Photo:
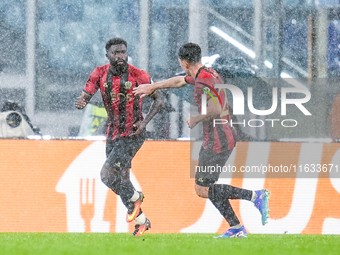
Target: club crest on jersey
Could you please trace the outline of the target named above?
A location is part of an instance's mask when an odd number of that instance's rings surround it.
[[[109,85],[105,82],[103,85],[103,87],[107,88],[108,86]]]
[[[131,89],[132,85],[133,84],[129,81],[125,82],[125,87],[127,90]]]

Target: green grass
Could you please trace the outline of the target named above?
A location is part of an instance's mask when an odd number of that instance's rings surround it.
[[[187,255],[208,254],[235,254],[250,254],[254,255],[259,254],[263,255],[274,254],[286,255],[305,254],[340,254],[340,236],[332,235],[249,235],[248,238],[240,239],[213,239],[214,235],[208,234],[146,234],[141,237],[132,237],[131,234],[116,234],[112,233],[108,234],[96,233],[87,234],[65,233],[0,233],[0,254],[3,255],[22,255],[27,254],[38,255],[61,254],[65,255],[70,254],[93,254],[97,255],[114,254],[146,254],[150,255],[157,254],[183,254]]]

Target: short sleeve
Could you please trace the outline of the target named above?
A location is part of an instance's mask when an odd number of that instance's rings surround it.
[[[186,83],[190,84],[195,85],[195,80],[192,76],[186,75],[188,76],[184,76],[186,77],[184,78]]]
[[[83,90],[88,93],[92,95],[97,91],[100,85],[100,72],[98,68],[96,68],[92,73],[87,81],[85,86]]]
[[[150,75],[146,72],[142,70],[140,70],[140,72],[138,76],[138,80],[139,84],[149,84],[151,83],[151,79]]]

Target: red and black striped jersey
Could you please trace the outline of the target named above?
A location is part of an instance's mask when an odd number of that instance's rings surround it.
[[[109,71],[110,64],[106,65],[102,66],[95,69],[90,76],[83,90],[85,92],[92,95],[96,93],[99,88],[100,90],[106,110],[108,114],[108,122],[107,135],[108,139],[114,139],[118,136],[126,136],[133,132],[133,124],[140,120],[143,120],[142,109],[142,101],[139,96],[134,96],[132,89],[140,84],[150,84],[150,77],[148,73],[133,66],[128,63],[128,72],[124,73],[120,76],[108,75],[111,71]]]
[[[227,120],[226,121],[230,122],[231,118],[227,99],[227,94],[224,88],[215,89],[215,84],[222,84],[223,82],[221,78],[217,72],[204,66],[198,70],[195,78],[188,76],[185,77],[185,81],[190,84],[195,85],[195,101],[197,106],[200,113],[202,113],[202,94],[206,93],[207,98],[207,102],[213,96],[216,103],[220,103],[222,107],[222,111],[220,115],[215,118]],[[202,121],[204,136],[204,140],[202,145],[204,149],[212,148],[214,152],[219,153],[225,150],[229,150],[235,147],[236,142],[235,137],[235,130],[227,124],[218,124],[214,126],[213,119]]]

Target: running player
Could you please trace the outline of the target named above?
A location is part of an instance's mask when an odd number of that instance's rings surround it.
[[[236,144],[234,129],[228,125],[213,125],[213,118],[229,120],[229,122],[231,118],[228,107],[226,91],[222,89],[217,92],[215,89],[215,84],[223,83],[219,75],[213,70],[205,67],[201,62],[201,50],[198,44],[188,43],[179,48],[179,63],[187,75],[174,77],[167,80],[151,84],[142,85],[134,89],[134,93],[142,97],[148,95],[161,88],[177,88],[187,84],[191,84],[195,86],[195,101],[198,107],[199,112],[201,113],[201,100],[203,92],[208,90],[206,114],[200,114],[196,116],[191,116],[187,121],[189,128],[193,128],[201,121],[203,125],[204,140],[199,153],[199,169],[203,169],[209,166],[224,166]],[[239,188],[224,184],[216,184],[221,172],[197,171],[195,177],[195,189],[198,196],[204,198],[208,198],[219,211],[230,225],[230,228],[218,238],[244,237],[248,236],[246,230],[237,217],[228,199],[242,199],[251,201],[260,212],[262,216],[262,224],[266,225],[269,215],[268,205],[269,193],[267,190],[261,190],[253,191]],[[216,98],[211,98],[211,95],[216,92],[220,95]]]
[[[133,96],[133,89],[142,84],[146,84],[151,82],[149,74],[127,63],[127,42],[120,38],[113,38],[106,43],[106,56],[110,63],[95,69],[90,76],[86,84],[80,97],[77,98],[75,105],[77,109],[83,109],[99,88],[108,116],[106,152],[107,159],[102,168],[101,173],[101,178],[104,184],[120,197],[127,210],[126,222],[130,222],[135,221],[135,227],[134,236],[140,236],[147,230],[151,228],[150,220],[146,218],[140,207],[144,198],[143,192],[136,191],[130,180],[130,174],[131,162],[137,152],[141,147],[145,139],[145,127],[152,118],[159,110],[163,102],[162,96],[158,93],[151,95],[154,99],[153,103],[148,114],[143,118],[141,106],[142,101],[138,95]]]

